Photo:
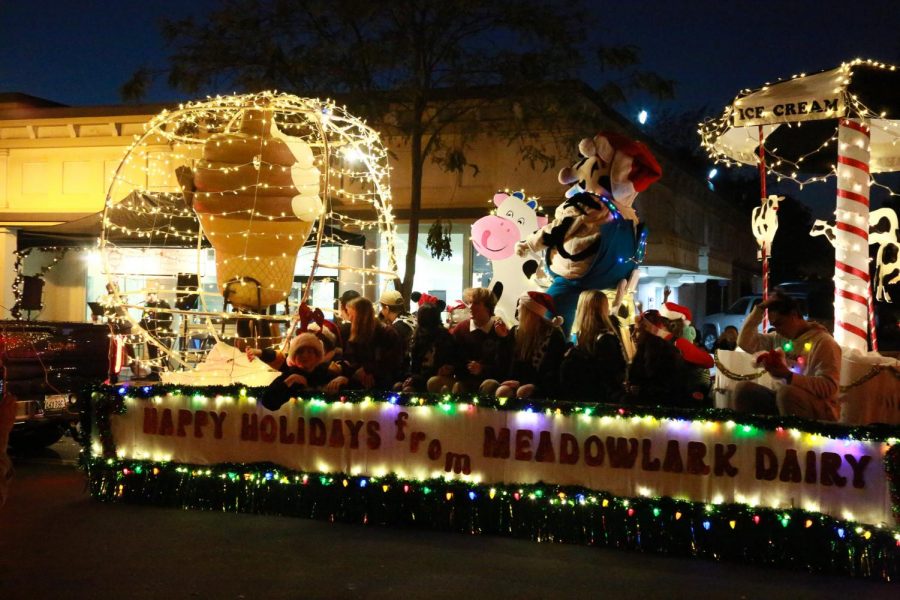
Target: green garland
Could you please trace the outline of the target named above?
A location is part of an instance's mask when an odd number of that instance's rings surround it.
[[[891,532],[796,509],[778,510],[735,504],[710,505],[667,498],[624,498],[579,487],[548,485],[483,485],[437,479],[423,481],[405,480],[395,476],[371,477],[289,471],[270,464],[191,465],[115,459],[87,459],[91,496],[102,501],[162,505],[180,508],[294,516],[320,520],[433,529],[477,534],[502,535],[541,541],[570,543],[797,568],[812,571],[894,580],[900,573],[900,543]]]
[[[520,485],[485,485],[439,479],[423,481],[401,479],[392,475],[378,478],[332,473],[293,472],[270,464],[192,465],[116,459],[110,416],[126,412],[126,398],[145,399],[167,394],[255,397],[264,389],[239,386],[194,387],[163,385],[141,387],[104,385],[88,389],[82,396],[83,461],[92,496],[103,501],[150,503],[186,508],[285,515],[371,524],[410,526],[520,537],[536,540],[574,543],[801,568],[808,570],[893,580],[900,574],[900,531],[872,527],[798,509],[780,510],[736,504],[713,505],[665,498],[624,498],[586,488],[548,484]],[[500,410],[559,411],[564,414],[721,420],[768,430],[793,428],[830,437],[886,442],[892,445],[885,459],[894,513],[900,517],[900,428],[887,426],[857,427],[806,421],[798,418],[755,416],[714,409],[697,410],[510,400],[506,403],[493,398],[375,392],[350,392],[326,399],[317,393],[303,399],[336,402],[384,401],[402,405],[436,405],[448,410],[463,402]],[[103,457],[90,456],[92,427],[101,441]]]

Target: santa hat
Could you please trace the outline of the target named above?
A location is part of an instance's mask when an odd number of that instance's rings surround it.
[[[556,309],[554,300],[549,294],[535,291],[529,291],[519,297],[519,305],[520,309],[528,310],[538,315],[550,323],[554,326],[558,327],[562,325],[564,320],[562,316],[558,315]]]
[[[692,319],[692,313],[687,307],[671,302],[665,302],[659,311],[661,316],[672,321],[677,320],[684,320],[686,324],[690,324]]]
[[[300,349],[305,347],[312,348],[321,359],[324,355],[324,346],[321,340],[314,333],[304,332],[295,337],[291,342],[287,358],[287,362],[288,366],[297,366],[294,361],[293,358]]]
[[[579,144],[579,151],[584,157],[597,156],[605,163],[610,165],[610,183],[612,188],[610,192],[618,207],[631,207],[637,194],[645,190],[662,176],[661,167],[645,144],[613,132],[600,132],[592,138],[584,138]],[[560,181],[564,183],[560,172]]]

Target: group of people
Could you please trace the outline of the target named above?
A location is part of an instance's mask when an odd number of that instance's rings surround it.
[[[638,316],[635,324],[627,328],[611,313],[607,295],[597,289],[581,292],[568,337],[550,295],[532,291],[518,298],[517,324],[511,327],[494,313],[497,300],[487,288],[468,288],[462,297],[470,315],[448,328],[441,319],[443,303],[426,294],[417,294],[418,310],[413,316],[406,313],[404,299],[398,291],[386,290],[379,299],[380,311],[373,302],[353,290],[340,297],[339,318],[323,321],[294,337],[287,351],[247,349],[248,359],[258,358],[283,373],[268,389],[263,404],[275,410],[295,393],[313,389],[335,394],[342,390],[373,390],[490,395],[498,397],[547,398],[575,401],[700,408],[712,405],[710,371],[714,359],[693,341],[690,310],[669,301]],[[752,382],[740,382],[734,393],[734,409],[747,413],[792,415],[833,421],[839,417],[837,398],[841,354],[840,348],[822,325],[806,321],[795,300],[776,290],[766,302],[757,306],[739,331],[726,331],[715,347],[759,353],[758,364],[780,382],[775,391]],[[767,308],[773,331],[759,334],[758,327]]]
[[[668,301],[659,311],[647,311],[629,328],[612,315],[606,294],[596,289],[582,292],[567,336],[551,295],[532,291],[518,298],[517,324],[512,326],[493,313],[498,300],[488,288],[468,288],[462,296],[470,315],[448,328],[441,319],[443,303],[426,294],[416,294],[419,308],[413,316],[405,312],[406,302],[398,291],[386,290],[379,299],[380,310],[377,314],[374,303],[356,292],[347,292],[340,298],[339,318],[295,335],[287,351],[247,349],[251,361],[257,357],[282,373],[265,394],[263,405],[275,409],[295,393],[311,389],[334,393],[344,390],[376,389],[420,393],[480,394],[499,397],[548,398],[587,402],[604,402],[696,407],[709,406],[711,356],[697,348],[688,338],[690,311]]]

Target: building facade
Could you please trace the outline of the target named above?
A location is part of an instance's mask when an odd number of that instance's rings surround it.
[[[81,222],[103,210],[108,187],[122,158],[135,137],[163,106],[131,106],[67,107],[20,94],[0,94],[0,251],[5,256],[0,280],[4,308],[14,304],[12,285],[16,275],[13,258],[22,231],[34,231],[60,224]],[[637,197],[636,209],[650,231],[638,299],[645,309],[659,306],[666,287],[671,288],[671,299],[691,307],[698,323],[704,314],[750,291],[754,278],[756,245],[750,233],[749,215],[741,214],[707,186],[707,182],[648,141],[663,169],[663,178]],[[522,159],[519,149],[489,126],[483,134],[464,140],[469,167],[459,172],[446,172],[437,165],[426,161],[423,183],[415,289],[439,294],[452,304],[464,288],[484,281],[485,261],[476,255],[468,238],[471,224],[492,209],[491,196],[500,189],[521,190],[536,198],[549,213],[561,200],[566,188],[557,182],[557,171],[577,159],[577,148],[557,164],[543,170]],[[44,308],[38,318],[50,320],[83,320],[87,316],[86,302],[98,294],[97,260],[89,250],[68,253],[45,275]],[[410,210],[410,151],[405,139],[387,126],[375,125],[392,154],[391,188],[398,231],[398,261],[403,267]],[[425,244],[428,228],[437,218],[450,225],[452,257],[444,261],[433,260]],[[35,250],[25,259],[23,273],[37,273],[60,256],[49,249]],[[615,114],[609,114],[608,129],[638,137],[642,136]],[[163,257],[145,259],[148,270],[178,269],[177,264],[162,267]],[[350,279],[339,278],[327,293],[340,293],[342,287],[360,287]],[[164,161],[168,148],[161,147],[147,159]],[[379,283],[363,291],[376,299]],[[583,131],[579,135],[592,136],[596,131]]]

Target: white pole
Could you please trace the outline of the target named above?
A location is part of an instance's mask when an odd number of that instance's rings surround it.
[[[870,133],[868,124],[858,119],[841,119],[838,134],[837,200],[835,236],[835,339],[844,350],[855,351],[865,354],[867,350],[869,264],[868,246]]]

